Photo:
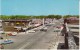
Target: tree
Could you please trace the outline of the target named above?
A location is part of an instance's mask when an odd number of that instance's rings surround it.
[[[79,15],[65,15],[64,18],[75,17],[79,18]]]
[[[58,19],[62,17],[61,15],[48,15],[47,18],[57,18]]]
[[[61,15],[50,15],[46,16],[42,15],[38,16],[32,16],[20,15],[9,15],[11,16],[4,15],[0,15],[0,19],[26,19],[39,18],[39,19],[46,18],[54,18],[58,19],[62,17]],[[79,15],[65,15],[63,18],[75,17],[79,18]]]

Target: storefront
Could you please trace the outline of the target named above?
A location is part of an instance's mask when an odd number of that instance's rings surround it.
[[[29,22],[31,22],[31,20],[3,20],[2,22],[4,30],[7,31],[17,31],[13,28],[16,27],[28,27]]]

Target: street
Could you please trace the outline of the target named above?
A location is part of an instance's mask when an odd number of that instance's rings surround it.
[[[35,33],[21,34],[19,34],[16,36],[12,36],[8,37],[8,38],[13,40],[14,42],[15,43],[4,45],[5,50],[6,49],[49,49],[54,48],[54,47],[58,41],[58,32],[54,32],[54,29],[56,29],[52,26],[47,26],[48,28],[47,32],[40,31],[36,31]]]
[[[15,49],[20,50],[24,50],[26,49],[27,50],[29,49],[34,50],[32,49],[37,50],[35,49],[43,50],[41,49],[46,50],[60,50],[58,49],[63,50],[67,49],[72,50],[72,49],[76,50],[79,49],[79,21],[80,20],[79,17],[79,0],[61,0],[63,1],[59,0],[0,0],[1,3],[0,8],[1,6],[0,12],[1,10],[0,17],[0,49],[4,50],[8,50],[11,49],[9,50]]]

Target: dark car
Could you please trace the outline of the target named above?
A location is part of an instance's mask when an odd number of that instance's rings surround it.
[[[3,39],[2,35],[1,37],[0,35],[0,39]]]

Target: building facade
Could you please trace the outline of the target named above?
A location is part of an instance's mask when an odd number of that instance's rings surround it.
[[[15,20],[11,19],[13,20],[9,19],[11,20],[2,20],[2,23],[4,31],[16,31],[15,27],[14,29],[15,25],[17,27],[27,27],[30,21],[31,23],[31,20],[26,20],[18,19],[20,20],[16,19],[18,20],[14,19]]]

